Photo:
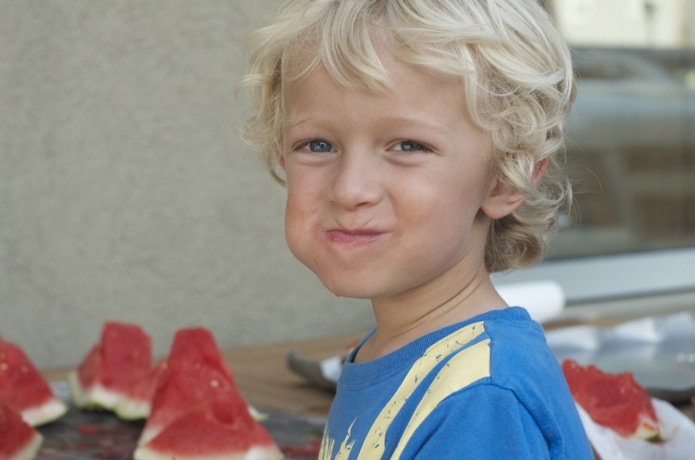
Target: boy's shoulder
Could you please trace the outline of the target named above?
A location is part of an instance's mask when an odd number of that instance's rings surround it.
[[[547,345],[543,328],[537,322],[533,320],[525,309],[520,307],[508,307],[501,310],[493,310],[473,318],[467,321],[439,331],[439,341],[463,351],[466,347],[460,342],[461,338],[468,338],[472,344],[479,341],[485,341],[491,348],[491,364],[501,364],[509,357],[523,357],[527,359],[545,359],[553,355]],[[536,352],[540,350],[544,351],[540,355]]]
[[[503,310],[491,311],[470,320],[434,333],[429,346],[411,368],[411,373],[419,374],[426,368],[430,369],[428,377],[416,374],[417,378],[434,385],[439,381],[457,382],[453,387],[447,384],[448,396],[442,397],[442,401],[450,397],[466,399],[464,394],[477,387],[488,387],[512,393],[520,404],[538,408],[555,404],[562,400],[561,406],[571,406],[572,400],[559,364],[546,342],[543,328],[531,318],[525,309],[518,307],[510,307]]]
[[[477,380],[452,396],[470,406],[472,399],[480,399],[480,392],[495,394],[506,393],[534,419],[539,423],[543,420],[567,420],[567,426],[581,427],[572,397],[558,361],[547,344],[543,328],[529,316],[525,309],[514,307],[484,315],[480,322],[480,326],[484,331],[477,340],[485,345],[485,351],[476,354],[476,360],[487,363],[487,376]],[[468,366],[477,361],[468,359]],[[459,352],[465,352],[466,348],[462,348]]]
[[[499,387],[509,389],[515,392],[531,389],[543,394],[549,388],[559,385],[564,392],[565,383],[559,363],[547,344],[543,328],[533,320],[525,309],[518,307],[510,307],[503,310],[489,312],[460,329],[473,326],[481,331],[475,341],[485,343],[485,357],[478,353],[477,359],[486,361],[488,368],[488,382]],[[467,347],[463,347],[458,352],[466,352]]]

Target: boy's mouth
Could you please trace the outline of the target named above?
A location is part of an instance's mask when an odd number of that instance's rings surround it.
[[[339,228],[324,231],[324,234],[328,240],[328,241],[341,244],[354,245],[362,245],[374,242],[384,237],[388,233],[383,231],[372,229],[343,229]]]

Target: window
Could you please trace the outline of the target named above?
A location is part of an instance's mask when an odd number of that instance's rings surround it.
[[[575,212],[561,219],[556,233],[550,241],[547,261],[535,268],[500,277],[500,282],[542,278],[556,279],[565,288],[569,303],[671,291],[695,290],[695,2],[688,0],[602,0],[598,9],[596,0],[556,0],[548,5],[572,46],[578,79],[578,96],[567,126],[567,158],[569,171],[576,185]]]

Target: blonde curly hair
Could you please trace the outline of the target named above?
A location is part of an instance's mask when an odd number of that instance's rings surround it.
[[[547,13],[535,0],[289,0],[276,17],[249,36],[250,55],[248,71],[242,82],[257,111],[245,124],[243,136],[248,144],[261,153],[265,166],[275,179],[285,183],[277,171],[275,152],[283,140],[282,83],[290,60],[301,60],[302,71],[290,78],[301,78],[322,64],[337,82],[348,87],[378,92],[390,90],[390,80],[376,52],[377,43],[385,45],[393,55],[407,62],[432,68],[461,78],[464,84],[467,109],[475,123],[490,134],[494,144],[494,168],[499,183],[525,193],[525,202],[511,214],[492,223],[486,249],[485,262],[490,273],[533,264],[543,256],[546,238],[560,209],[571,202],[571,187],[561,168],[564,139],[564,126],[575,94],[572,62],[569,49]],[[540,164],[546,169],[539,180]]]

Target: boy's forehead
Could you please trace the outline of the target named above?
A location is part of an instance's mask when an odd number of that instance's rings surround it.
[[[390,120],[395,125],[415,127],[435,131],[444,129],[442,120],[455,120],[473,125],[463,89],[462,79],[422,66],[406,62],[390,54],[386,54],[382,56],[385,71],[393,78],[393,86],[379,91],[373,91],[368,88],[356,88],[345,85],[335,79],[324,64],[320,63],[300,78],[283,80],[282,107],[283,124],[285,129],[303,124],[309,121],[316,122],[327,116],[342,113],[342,108],[335,112],[343,103],[356,104],[364,113],[378,114],[379,120]]]
[[[393,86],[391,81],[399,76],[393,73],[394,66],[389,64],[397,63],[429,73],[434,77],[443,81],[454,81],[463,88],[465,81],[465,76],[446,73],[432,66],[408,61],[405,53],[400,53],[383,37],[373,38],[374,53],[355,53],[349,56],[342,53],[327,55],[321,52],[322,47],[321,42],[314,40],[303,41],[301,46],[288,47],[282,57],[281,62],[280,77],[282,81],[281,91],[284,91],[287,82],[300,80],[321,69],[328,72],[334,81],[340,85],[356,89],[367,89],[381,94],[390,92]],[[420,59],[423,63],[427,59]]]

